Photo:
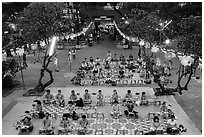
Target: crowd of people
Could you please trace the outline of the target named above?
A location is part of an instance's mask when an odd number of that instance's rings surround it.
[[[66,108],[66,113],[63,113],[58,129],[58,134],[71,133],[73,128],[72,122],[73,120],[78,121],[80,127],[77,131],[77,134],[88,134],[91,130],[87,128],[90,123],[87,119],[87,115],[80,115],[76,113],[76,108],[82,108],[88,105],[93,104],[93,97],[86,88],[83,97],[79,97],[79,94],[72,90],[66,105],[65,101],[64,96],[59,88],[57,95],[53,96],[48,89],[43,99],[43,103],[39,100],[35,101],[38,103],[35,105],[33,105],[33,109],[30,111],[29,116],[27,114],[25,117],[17,127],[19,128],[21,132],[31,132],[34,127],[32,123],[32,118],[37,118],[42,119],[42,124],[43,126],[39,129],[39,133],[52,134],[54,134],[54,127],[52,121],[51,113],[46,112],[43,108],[47,105],[54,105],[59,107]],[[139,105],[144,106],[148,106],[148,97],[145,92],[142,92],[140,97],[140,93],[132,94],[131,90],[127,90],[127,92],[124,97],[118,96],[117,90],[113,90],[113,93],[111,97],[110,103],[112,107],[110,111],[110,114],[113,118],[118,119],[123,115],[127,117],[139,118],[139,113],[133,108],[138,105],[139,100]],[[158,133],[162,131],[163,132],[160,119],[167,119],[167,125],[166,132],[169,134],[178,134],[181,130],[183,131],[187,130],[181,125],[178,126],[175,115],[171,110],[171,105],[167,104],[167,102],[163,101],[160,106],[160,110],[161,118],[156,114],[152,120],[151,130],[147,134],[154,134]],[[105,97],[100,89],[96,95],[96,104],[99,108],[99,106],[104,106],[105,102]],[[121,106],[125,107],[124,113],[122,111]]]
[[[71,80],[73,84],[81,85],[85,85],[85,81],[90,81],[89,85],[101,84],[100,83],[102,80],[104,84],[109,85],[116,86],[117,84],[117,80],[133,80],[134,77],[133,77],[135,73],[139,73],[140,78],[144,79],[145,82],[150,81],[151,83],[151,74],[149,70],[147,68],[145,60],[140,56],[136,59],[134,58],[132,54],[130,54],[127,58],[122,54],[121,53],[118,57],[117,54],[112,55],[112,54],[109,50],[105,59],[101,59],[97,56],[95,60],[92,56],[89,60],[86,58],[83,60],[81,66],[77,72],[77,75]],[[159,78],[162,84],[165,85],[172,82],[168,77],[171,76],[171,72],[172,62],[171,60],[167,61],[166,60],[162,66],[161,60],[158,58],[154,61],[153,70],[159,74]]]

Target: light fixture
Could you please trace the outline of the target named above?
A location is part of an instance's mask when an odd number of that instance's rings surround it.
[[[165,44],[169,44],[170,42],[170,40],[168,38],[166,41],[165,39]]]
[[[54,54],[54,50],[56,43],[57,37],[55,35],[52,39],[51,45],[50,46],[48,50],[48,55],[51,56]]]
[[[126,19],[125,24],[129,24],[129,23]]]

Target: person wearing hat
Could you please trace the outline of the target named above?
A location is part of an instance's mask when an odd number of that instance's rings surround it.
[[[51,94],[49,88],[46,92],[43,102],[45,104],[50,104],[54,102],[54,96]]]
[[[62,94],[60,88],[58,91],[58,94],[55,96],[56,104],[62,107],[66,106],[65,105],[64,95]]]
[[[115,100],[113,105],[112,108],[111,114],[113,117],[114,118],[120,118],[118,117],[122,115],[120,111],[120,107],[118,103],[119,102]]]
[[[98,91],[97,100],[97,105],[99,106],[103,106],[104,102],[103,104],[103,99],[104,97],[101,90]]]
[[[92,102],[91,95],[92,94],[88,93],[88,89],[85,90],[84,99],[84,103],[87,104],[91,104]]]
[[[23,119],[23,124],[20,128],[20,131],[23,132],[29,132],[33,131],[34,126],[33,125],[32,120],[31,122],[31,117],[27,116]]]

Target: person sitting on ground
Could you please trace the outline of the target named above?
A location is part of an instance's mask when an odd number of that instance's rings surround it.
[[[23,120],[22,122],[23,122],[22,126],[20,127],[20,131],[23,132],[29,132],[33,131],[34,126],[33,125],[32,120],[31,122],[31,117],[26,116]]]
[[[128,101],[127,104],[127,110],[124,111],[124,112],[127,117],[131,116],[129,115],[132,114],[132,116],[135,116],[133,117],[138,118],[138,112],[134,111],[134,105],[132,101]]]
[[[43,102],[45,104],[50,104],[54,102],[54,96],[51,94],[49,88],[46,92]]]
[[[70,97],[70,101],[73,101],[75,104],[77,100],[77,96],[74,90],[72,90],[71,93]]]
[[[65,105],[64,95],[61,93],[61,90],[58,90],[58,94],[55,96],[56,102],[56,104],[62,107],[66,106]]]
[[[42,109],[42,105],[41,100],[40,102],[38,99],[37,104],[35,108],[35,113],[37,113],[38,117],[41,119],[45,118],[44,117],[44,113]]]
[[[115,101],[119,101],[119,97],[116,90],[113,90],[112,101],[110,102],[114,103]]]
[[[67,132],[71,132],[71,124],[68,118],[71,116],[68,114],[69,115],[63,114],[63,116],[60,122],[60,124],[58,130],[58,134],[59,136],[60,132],[64,133]]]
[[[159,117],[157,116],[156,115],[153,119],[153,123],[152,127],[153,131],[157,132],[158,131],[162,131],[162,129]]]
[[[119,71],[119,78],[124,78],[125,77],[123,68],[120,68]]]
[[[118,117],[122,115],[120,111],[120,107],[118,103],[118,101],[114,101],[114,103],[112,107],[111,116],[112,114],[113,118],[120,118]]]
[[[176,120],[174,115],[170,116],[172,117],[167,121],[167,130],[166,131],[167,133],[172,135],[173,133],[173,135],[178,134],[179,134],[179,130],[177,126],[177,120]]]
[[[166,102],[167,101],[163,101],[161,105],[160,110],[162,113],[165,112],[167,112],[168,108]]]
[[[84,99],[84,103],[87,104],[91,104],[92,100],[91,98],[91,94],[87,92],[89,91],[87,89],[85,90]]]
[[[111,54],[112,55],[110,51],[109,50],[107,54],[107,58],[110,62],[111,58]]]
[[[139,56],[137,60],[137,63],[140,65],[142,65],[143,60],[141,56]]]
[[[93,57],[90,57],[90,62],[93,63],[94,61]]]
[[[113,62],[114,61],[118,61],[117,54],[114,54]]]
[[[128,101],[132,101],[133,100],[133,96],[131,92],[131,90],[127,90],[127,94],[126,92],[123,102],[123,104],[128,105],[126,104]]]
[[[43,130],[45,130],[45,133],[48,134],[54,134],[52,125],[52,121],[50,117],[48,111],[47,113],[46,111],[45,116],[42,121],[43,126]]]
[[[79,124],[81,128],[81,130],[79,130],[80,134],[87,134],[88,128],[87,130],[88,124],[88,120],[86,119],[86,115],[82,115],[82,118],[79,122]]]
[[[133,55],[131,53],[129,56],[129,61],[133,61]]]
[[[98,56],[96,59],[96,64],[97,66],[100,65],[100,60]]]
[[[101,90],[98,91],[97,100],[97,105],[102,106],[103,106],[104,102],[103,104],[103,99],[104,97]]]
[[[139,105],[148,105],[148,102],[145,92],[142,92],[141,99],[141,104]]]

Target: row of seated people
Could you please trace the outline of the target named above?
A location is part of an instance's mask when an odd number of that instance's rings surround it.
[[[57,129],[59,135],[60,134],[66,134],[71,133],[72,135],[73,128],[73,124],[71,119],[69,119],[73,117],[69,114],[71,113],[65,113],[63,115],[59,125]],[[180,134],[180,132],[186,132],[187,129],[182,125],[179,125],[178,127],[177,121],[175,118],[174,114],[173,113],[170,117],[169,119],[168,117],[167,124],[166,133],[175,135],[176,134]],[[49,113],[47,112],[46,112],[44,117],[42,120],[42,126],[39,130],[39,134],[43,134],[42,133],[49,135],[54,134],[54,128],[52,122],[52,118],[51,118]],[[153,123],[151,126],[150,130],[151,131],[144,133],[148,135],[163,134],[164,129],[162,125],[161,124],[160,118],[159,116],[155,116],[153,119]],[[89,121],[87,120],[86,115],[82,115],[82,117],[79,121],[79,128],[77,128],[77,134],[87,134],[91,131],[88,128]],[[33,124],[30,117],[28,116],[27,116],[21,121],[22,123],[19,127],[21,132],[29,132],[33,131]],[[114,104],[112,108],[111,115],[119,117],[122,114],[118,113],[120,109],[120,108],[118,105],[117,101],[114,101]],[[130,113],[134,116],[136,116],[137,115],[135,111],[131,108],[135,107],[133,106],[130,101],[128,105],[128,110],[125,110],[124,114],[128,115],[128,113]],[[129,111],[131,112],[126,112]],[[79,119],[74,119],[77,120]]]
[[[56,104],[62,107],[66,106],[65,105],[64,95],[61,92],[61,90],[58,90],[58,94],[54,97],[55,96],[50,93],[50,90],[47,90],[45,95],[43,99],[43,103],[46,104]],[[83,100],[82,98],[78,98],[78,95],[76,95],[80,93],[78,93],[76,94],[74,90],[72,90],[69,99],[69,101],[71,101],[77,104],[77,106],[83,106],[83,104],[91,104],[92,102],[92,97],[87,88],[83,96]],[[124,104],[129,101],[134,101],[135,103],[135,98],[131,92],[131,90],[127,90],[127,92],[124,97],[123,101],[123,105]],[[141,105],[145,105],[149,103],[148,102],[145,92],[142,92],[141,99],[140,98],[140,103]],[[111,102],[118,101],[119,103],[119,96],[116,90],[113,90],[113,94],[111,98]],[[99,90],[97,96],[96,95],[97,101],[98,102],[104,102],[104,95],[103,95],[101,90]],[[137,98],[138,100],[138,93],[136,93]],[[94,94],[96,94],[95,92]]]

